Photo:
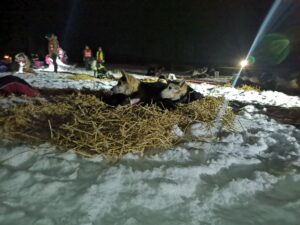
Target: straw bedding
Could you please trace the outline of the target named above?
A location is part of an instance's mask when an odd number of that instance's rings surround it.
[[[207,97],[189,104],[183,105],[179,105],[177,109],[173,111],[163,110],[154,105],[145,106],[137,105],[129,105],[113,107],[107,105],[94,95],[82,94],[78,93],[58,98],[56,101],[50,101],[36,102],[15,107],[0,111],[0,134],[2,137],[23,139],[35,142],[48,141],[58,146],[63,150],[67,150],[71,149],[80,154],[87,156],[101,155],[108,158],[114,157],[118,158],[127,153],[132,153],[142,155],[147,151],[154,150],[163,150],[175,145],[182,140],[171,131],[176,124],[185,132],[192,123],[199,121],[204,122],[209,126],[215,118],[223,99],[221,98]],[[232,111],[228,109],[223,121],[223,126],[231,126],[234,115]]]

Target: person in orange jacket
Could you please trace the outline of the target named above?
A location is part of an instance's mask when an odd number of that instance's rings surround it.
[[[91,65],[92,59],[92,52],[90,48],[88,48],[90,47],[86,45],[84,50],[83,51],[83,60],[85,65],[85,69],[88,70],[89,70]]]

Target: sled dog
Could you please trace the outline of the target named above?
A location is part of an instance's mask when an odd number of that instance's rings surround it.
[[[125,104],[129,102],[133,104],[139,103],[144,105],[153,103],[157,105],[162,108],[172,109],[176,108],[176,102],[187,103],[203,97],[200,93],[196,92],[183,81],[168,81],[168,83],[160,82],[142,82],[138,79],[133,76],[127,74],[126,72],[122,71],[122,76],[119,80],[117,85],[113,87],[112,91],[114,93],[108,101],[105,101],[109,104],[116,105],[121,104]]]

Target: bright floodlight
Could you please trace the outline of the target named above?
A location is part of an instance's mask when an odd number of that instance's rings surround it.
[[[246,67],[248,65],[248,61],[245,59],[240,62],[241,67]]]

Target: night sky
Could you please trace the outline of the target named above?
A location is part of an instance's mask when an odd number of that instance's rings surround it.
[[[83,48],[87,44],[95,51],[97,47],[101,45],[106,55],[106,61],[112,63],[124,63],[147,64],[151,63],[172,64],[192,64],[197,65],[212,64],[225,65],[234,64],[236,59],[246,54],[264,18],[272,5],[273,1],[269,0],[199,0],[195,1],[181,0],[163,0],[159,1],[141,0],[111,0],[107,1],[99,0],[70,0],[66,1],[58,0],[39,1],[35,0],[12,0],[5,8],[1,6],[1,55],[5,52],[15,53],[23,51],[27,53],[36,52],[44,56],[47,52],[47,40],[43,37],[47,34],[52,33],[57,34],[62,48],[66,50],[71,61],[80,61]]]

